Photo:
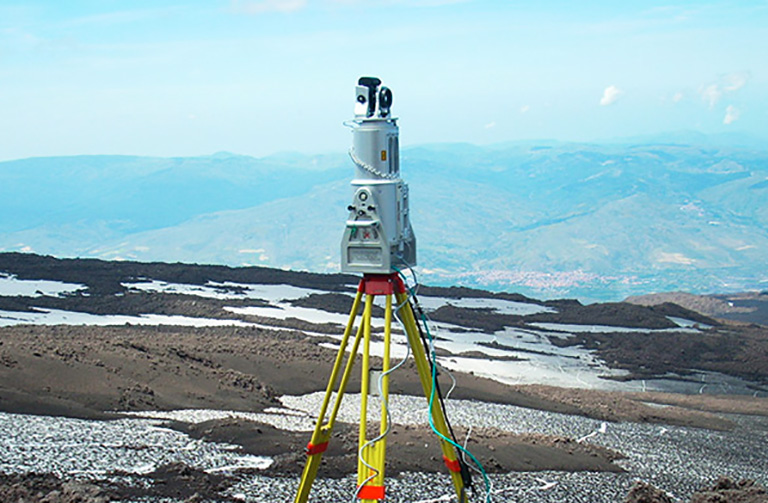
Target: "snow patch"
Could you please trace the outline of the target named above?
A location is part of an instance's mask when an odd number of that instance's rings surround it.
[[[146,325],[153,326],[160,325],[206,327],[225,326],[256,326],[240,320],[200,318],[172,315],[143,314],[138,316],[118,315],[99,315],[88,313],[50,309],[35,308],[33,312],[0,311],[0,326],[9,326],[23,324],[50,325],[91,325],[95,326],[136,325]]]
[[[319,290],[298,287],[285,284],[272,285],[264,284],[245,284],[230,282],[216,282],[210,281],[203,285],[172,283],[153,280],[148,281],[129,283],[122,283],[122,286],[130,290],[136,290],[146,292],[190,295],[224,300],[243,299],[253,299],[274,302],[297,299],[313,294],[322,294],[327,292]]]
[[[656,329],[623,327],[599,325],[583,325],[539,322],[535,322],[529,324],[546,330],[574,333],[585,333],[587,332],[596,333],[683,333],[697,332],[700,331],[692,326],[681,326],[677,328]]]
[[[513,301],[502,299],[480,298],[458,298],[458,299],[438,297],[420,296],[419,303],[422,307],[430,311],[434,311],[444,306],[451,306],[459,308],[476,309],[490,309],[499,314],[524,316],[542,313],[553,313],[558,312],[554,309],[536,304]]]
[[[11,275],[4,273],[0,273],[0,296],[16,296],[35,297],[48,296],[55,297],[82,291],[87,289],[87,285],[45,280],[24,280],[18,279],[15,275]]]

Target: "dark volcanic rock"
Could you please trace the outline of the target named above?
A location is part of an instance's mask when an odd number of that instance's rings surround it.
[[[460,326],[473,328],[481,330],[487,333],[491,333],[502,330],[508,326],[515,326],[523,319],[521,316],[505,315],[497,314],[493,309],[487,308],[464,308],[447,305],[439,308],[429,315],[432,320],[448,323]]]
[[[768,502],[768,492],[765,487],[755,483],[755,480],[741,480],[737,482],[727,477],[721,477],[711,488],[695,492],[691,499],[691,503],[764,503]]]
[[[590,470],[619,472],[624,471],[613,461],[624,458],[623,454],[598,446],[579,443],[569,438],[536,434],[514,434],[497,430],[480,428],[474,430],[468,446],[490,473],[552,469],[568,471]],[[305,446],[310,437],[310,433],[281,430],[268,425],[239,419],[221,419],[197,424],[175,423],[171,426],[197,438],[239,445],[248,453],[273,457],[276,462],[265,471],[272,474],[299,475],[303,469],[306,461]],[[407,471],[441,472],[446,466],[439,460],[440,444],[432,432],[427,426],[394,425],[387,441],[387,473],[392,476]],[[341,477],[354,472],[357,468],[358,428],[356,424],[336,423],[328,449],[322,456],[321,477]],[[460,429],[459,436],[467,433]]]
[[[150,497],[154,499],[161,497],[179,499],[190,502],[222,502],[241,501],[223,494],[235,481],[227,476],[216,474],[211,474],[199,469],[193,468],[181,463],[171,463],[161,466],[143,477],[150,481],[150,487],[146,488],[137,485],[129,486],[118,486],[115,490],[117,498],[124,500],[130,500],[143,497]]]
[[[525,317],[527,322],[545,322],[569,324],[589,324],[651,329],[672,328],[678,326],[667,318],[667,314],[661,311],[657,311],[652,308],[625,303],[611,303],[584,305],[576,303],[560,304],[557,313],[541,313]]]
[[[768,503],[768,492],[763,486],[756,484],[754,480],[742,480],[737,482],[727,477],[720,477],[716,483],[710,488],[699,490],[692,495],[689,503]],[[673,499],[665,492],[643,481],[636,481],[623,503],[673,503]]]
[[[135,281],[142,278],[150,278],[161,281],[199,285],[203,285],[210,281],[261,284],[290,284],[303,287],[334,291],[342,290],[350,284],[356,284],[358,277],[339,274],[323,274],[289,271],[259,267],[232,267],[217,265],[206,265],[177,263],[173,264],[156,262],[147,263],[126,261],[113,262],[96,259],[62,259],[46,256],[12,252],[14,253],[0,253],[0,272],[12,273],[21,279],[44,279],[75,283],[86,283],[91,294],[112,294],[126,291],[120,283]]]
[[[667,303],[649,307],[623,303],[584,305],[573,299],[540,302],[512,293],[494,293],[461,287],[449,288],[421,286],[420,293],[456,298],[500,299],[551,308],[557,312],[522,315],[501,314],[492,308],[468,308],[445,305],[430,313],[432,320],[451,324],[449,331],[480,331],[492,333],[511,327],[542,332],[531,323],[542,322],[641,328],[642,332],[586,333],[550,335],[550,342],[557,347],[579,345],[593,351],[610,367],[629,370],[628,379],[668,378],[683,379],[701,370],[719,372],[748,379],[759,389],[768,377],[768,328],[756,326],[726,326],[674,304]],[[34,309],[55,309],[103,315],[161,314],[213,319],[236,319],[274,328],[274,332],[294,331],[294,337],[304,338],[300,331],[340,335],[345,328],[337,323],[317,323],[291,318],[237,314],[223,307],[264,306],[266,302],[256,299],[218,299],[182,294],[144,292],[126,289],[121,284],[141,280],[154,280],[202,285],[212,282],[267,284],[285,283],[325,291],[292,301],[294,305],[320,309],[330,312],[348,314],[352,304],[349,292],[359,278],[345,275],[323,275],[252,267],[236,268],[209,265],[118,262],[84,259],[59,259],[19,253],[0,253],[0,272],[15,274],[22,279],[47,279],[87,285],[87,291],[57,296],[19,297],[0,296],[0,310],[27,311]],[[161,393],[151,394],[137,392],[133,385],[144,377],[131,376],[127,383],[120,383],[121,397],[116,404],[137,408],[182,405],[176,398],[167,402]],[[123,376],[126,368],[106,357],[117,357],[107,345],[101,362],[92,361],[76,350],[71,357],[56,354],[54,359],[67,363],[64,371],[69,372],[73,365],[82,363]],[[161,358],[146,362],[148,372],[171,370],[178,373],[187,365],[203,367],[192,377],[196,379],[212,371],[201,362],[164,354]],[[35,360],[24,362],[25,353],[13,354],[4,349],[0,354],[0,374],[25,367],[42,369]],[[14,403],[23,410],[37,410],[39,392],[9,395],[17,391],[8,390],[5,402],[0,402],[0,409],[9,409]],[[275,392],[294,385],[272,366],[279,363],[271,360],[262,369],[245,372],[275,381]],[[660,332],[655,329],[676,327],[670,316],[684,318],[713,327],[696,333]],[[249,380],[223,375],[209,375],[211,382],[233,392],[247,389]],[[55,410],[71,408],[70,400],[93,410],[95,404],[86,404],[73,393],[47,398]],[[306,355],[297,354],[294,362],[280,362],[281,369],[304,369],[298,361]],[[207,388],[192,394],[188,405],[198,405],[202,396],[211,396]],[[142,339],[152,332],[171,333],[173,329],[158,327],[145,329],[137,336]],[[284,352],[291,353],[293,347],[302,347],[301,353],[315,344],[281,345]],[[85,327],[71,332],[104,333],[106,329]],[[43,361],[49,363],[50,353],[36,349]],[[18,334],[26,329],[7,327],[5,331]],[[231,363],[238,372],[243,371],[236,357]],[[520,353],[521,349],[499,346],[495,348]],[[311,369],[318,374],[324,364],[316,363]],[[382,316],[381,308],[374,305],[374,316]],[[264,330],[242,333],[259,336]],[[226,333],[235,329],[221,328],[216,333]],[[310,391],[309,387],[301,386],[296,392]],[[225,289],[237,294],[237,285]],[[541,353],[530,347],[525,351],[535,354]],[[110,410],[117,405],[110,401],[106,410]],[[227,366],[227,362],[219,360],[215,364]]]
[[[673,503],[672,498],[665,492],[643,481],[636,481],[624,501],[626,503]]]
[[[328,312],[349,315],[353,304],[353,297],[347,295],[335,293],[329,293],[327,294],[313,294],[290,301],[291,304],[295,306],[322,310]],[[384,317],[384,309],[376,305],[372,305],[372,315],[375,317]],[[360,312],[362,312],[362,302],[361,304]]]
[[[52,474],[38,474],[34,473],[20,474],[8,474],[0,473],[0,501],[7,503],[103,503],[115,500],[112,494],[93,484],[73,481],[64,481]]]
[[[427,296],[440,297],[444,297],[453,299],[466,298],[483,298],[498,299],[542,305],[545,303],[532,299],[521,294],[502,292],[490,292],[482,290],[459,286],[443,287],[420,285],[418,290],[420,294]]]
[[[768,329],[759,327],[717,327],[699,333],[657,333],[651,332],[579,333],[567,339],[550,337],[552,344],[563,346],[579,345],[594,350],[610,367],[629,370],[630,374],[626,379],[642,379],[669,374],[684,376],[696,370],[705,370],[719,372],[760,382],[765,381],[768,376]]]

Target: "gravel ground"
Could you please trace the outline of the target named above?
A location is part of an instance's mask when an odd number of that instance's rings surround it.
[[[631,423],[606,423],[596,420],[505,405],[449,400],[448,405],[449,416],[455,426],[492,427],[511,432],[533,432],[578,438],[622,452],[628,457],[618,462],[627,473],[597,473],[535,472],[492,475],[492,501],[561,502],[621,502],[634,481],[641,479],[669,492],[678,501],[687,501],[693,491],[710,484],[723,474],[737,479],[749,478],[768,485],[768,417],[748,416],[729,416],[738,426],[732,431],[720,432],[689,428]],[[47,472],[91,480],[131,481],[131,475],[109,476],[115,470],[142,475],[165,463],[181,462],[210,472],[232,474],[240,480],[227,493],[236,500],[270,503],[292,501],[298,482],[295,478],[272,478],[259,475],[253,469],[265,460],[239,454],[231,446],[198,441],[163,427],[162,420],[134,418],[106,422],[0,413],[0,472],[15,473],[30,471]],[[407,473],[387,480],[388,501],[392,503],[451,501],[452,488],[446,474]],[[313,486],[312,501],[353,501],[354,477],[340,479],[318,478]],[[392,399],[392,418],[399,423],[422,423],[426,408],[423,398],[399,396]],[[283,403],[295,410],[316,411],[320,393],[298,397],[283,397]],[[360,396],[350,395],[345,400],[340,420],[354,420]],[[479,475],[474,478],[477,487],[472,502],[485,502],[482,479]],[[143,498],[135,501],[170,502],[174,499]],[[296,417],[284,419],[295,428]],[[284,420],[275,415],[277,425]]]
[[[632,423],[607,423],[587,418],[504,405],[464,401],[448,401],[448,415],[455,426],[493,427],[512,432],[533,432],[582,438],[589,436],[587,441],[622,452],[627,458],[618,462],[627,472],[623,474],[544,472],[492,475],[492,501],[561,502],[615,502],[623,500],[635,480],[644,480],[666,491],[677,501],[686,501],[694,491],[712,483],[720,476],[754,479],[764,485],[768,484],[768,417],[752,416],[729,416],[738,426],[733,431],[719,432],[700,429]],[[407,474],[388,480],[388,501],[394,503],[444,501],[437,498],[453,494],[448,475]],[[262,479],[255,484],[246,482],[237,487],[236,491],[267,503],[290,500],[297,484],[294,480]],[[318,479],[313,487],[314,501],[352,501],[354,478],[340,480]],[[392,410],[395,422],[422,423],[425,411],[423,398],[393,397]],[[301,397],[284,397],[284,403],[295,409],[316,410],[320,393]],[[346,420],[353,414],[359,401],[348,397],[340,415]],[[482,479],[479,475],[474,478],[476,486],[475,502],[485,501]]]
[[[268,458],[239,454],[237,446],[199,441],[163,426],[163,421],[143,419],[126,419],[105,421],[0,413],[0,473],[49,473],[62,477],[79,477],[96,481],[113,472],[124,472],[128,474],[146,474],[165,464],[177,462],[212,472],[261,467],[270,462]]]

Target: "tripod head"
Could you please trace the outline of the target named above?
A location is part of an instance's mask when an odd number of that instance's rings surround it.
[[[397,267],[413,266],[416,262],[416,243],[409,219],[408,186],[400,177],[399,162],[399,130],[395,118],[391,118],[392,93],[390,89],[381,85],[381,80],[374,77],[361,77],[356,87],[355,118],[347,123],[353,131],[353,146],[350,150],[350,156],[356,167],[355,176],[351,183],[354,194],[341,245],[342,272],[357,272],[379,274],[389,274]]]

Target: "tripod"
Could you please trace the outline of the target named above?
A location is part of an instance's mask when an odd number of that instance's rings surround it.
[[[404,326],[408,343],[412,352],[424,393],[430,404],[430,412],[434,429],[438,432],[444,461],[450,473],[459,503],[468,503],[461,465],[454,447],[447,439],[449,431],[444,413],[439,403],[431,398],[434,392],[432,370],[419,336],[418,326],[407,296],[405,286],[397,273],[389,274],[367,274],[361,279],[330,377],[312,437],[306,448],[307,458],[301,479],[295,503],[307,503],[313,481],[316,477],[323,452],[327,449],[334,425],[356,356],[362,342],[362,366],[357,478],[357,490],[356,497],[366,503],[372,503],[385,498],[384,474],[386,445],[386,434],[389,430],[387,407],[389,392],[391,325],[393,314],[393,296],[397,303],[399,316]],[[374,297],[385,295],[384,350],[381,381],[382,406],[378,436],[372,439],[368,438],[367,414],[370,385],[370,353],[372,309]],[[358,326],[346,364],[344,358],[364,295],[365,299],[361,322]],[[336,395],[330,414],[325,421],[334,390]],[[335,387],[341,373],[340,383]]]

